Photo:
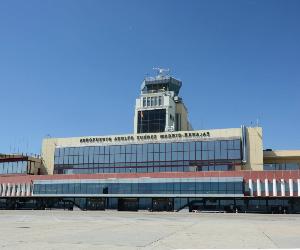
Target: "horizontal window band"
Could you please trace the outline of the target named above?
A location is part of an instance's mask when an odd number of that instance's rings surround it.
[[[182,197],[186,198],[201,197],[229,197],[244,197],[244,194],[33,194],[32,197],[105,197],[110,198],[108,197],[114,198],[133,197],[140,198],[144,198],[159,197],[163,198],[167,197],[172,198]]]
[[[57,180],[37,180],[33,181],[33,184],[59,184],[86,183],[119,183],[117,184],[124,183],[175,183],[181,182],[179,183],[192,182],[208,182],[206,183],[215,182],[243,182],[243,177],[212,177],[190,178],[158,178],[142,177],[140,178],[126,178],[118,179],[114,178],[102,179],[79,179]]]

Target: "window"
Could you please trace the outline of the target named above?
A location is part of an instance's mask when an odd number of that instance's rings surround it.
[[[287,163],[283,162],[281,163],[265,163],[263,167],[264,170],[299,170],[300,168],[300,163],[294,162],[295,163],[291,162]]]
[[[154,99],[154,97],[151,97],[151,106],[155,106]]]
[[[138,114],[138,133],[148,133],[163,132],[165,131],[166,121],[166,110],[164,109],[156,109],[154,110],[149,110],[139,111]]]
[[[161,106],[163,105],[162,100],[162,96],[159,96],[158,99],[158,105]]]
[[[221,141],[221,147],[220,158],[223,159],[227,159],[227,141]]]
[[[156,143],[150,143],[102,146],[87,146],[75,148],[66,148],[56,149],[54,159],[54,172],[60,174],[66,173],[70,174],[89,173],[93,173],[148,172],[164,172],[177,171],[181,172],[202,171],[226,171],[230,170],[236,165],[240,165],[241,161],[240,140],[228,140],[216,141],[202,140],[204,141],[180,142]],[[26,173],[27,163],[22,164],[8,162],[10,163],[0,163],[0,173]],[[288,169],[292,170],[299,169],[299,163],[288,162],[290,163],[274,163],[264,164],[264,170]]]

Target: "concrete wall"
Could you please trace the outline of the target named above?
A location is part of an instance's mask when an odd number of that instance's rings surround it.
[[[44,172],[51,175],[53,174],[54,166],[54,157],[55,149],[58,144],[57,141],[60,139],[56,138],[46,138],[48,139],[44,139],[42,143],[42,160],[44,168]],[[72,141],[72,138],[67,139]],[[67,140],[66,138],[65,140]]]
[[[178,130],[184,131],[188,131],[192,129],[191,128],[188,120],[188,114],[187,110],[185,106],[182,102],[180,102],[175,104],[176,106],[176,113],[180,114],[181,122],[180,120],[181,126],[182,127]]]
[[[263,170],[263,145],[262,132],[262,128],[260,127],[247,127],[247,153],[248,157],[247,162],[242,168],[242,170]]]

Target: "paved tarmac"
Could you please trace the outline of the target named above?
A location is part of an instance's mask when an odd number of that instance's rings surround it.
[[[215,214],[152,212],[85,211],[2,211],[0,213],[0,248],[11,249],[136,249],[175,249],[198,248],[300,248],[300,215],[228,214]]]

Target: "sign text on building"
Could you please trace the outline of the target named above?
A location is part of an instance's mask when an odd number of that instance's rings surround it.
[[[177,133],[157,134],[148,134],[136,135],[136,140],[138,141],[142,141],[164,139],[186,138],[205,138],[210,137],[210,132],[206,131],[204,132],[191,132]],[[120,142],[135,141],[135,137],[133,135],[129,135],[127,136],[123,136],[103,137],[94,137],[82,138],[80,139],[80,143],[93,143],[114,142]]]

